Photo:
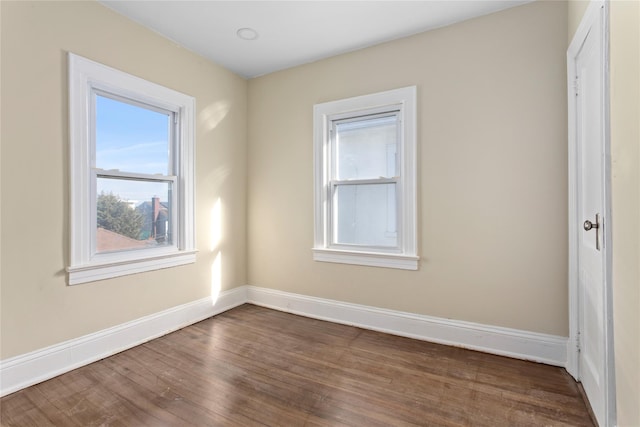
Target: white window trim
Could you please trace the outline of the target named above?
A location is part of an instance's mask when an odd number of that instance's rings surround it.
[[[314,105],[314,236],[313,259],[317,261],[414,270],[418,269],[419,258],[417,254],[417,207],[416,110],[416,85],[388,91]],[[398,223],[400,227],[400,250],[394,253],[376,250],[372,248],[364,247],[360,250],[355,248],[335,248],[330,245],[330,236],[327,187],[330,181],[330,167],[329,151],[331,118],[359,111],[374,109],[382,111],[389,109],[399,109],[402,125],[402,141],[400,163],[400,182],[399,189],[402,196],[402,204]]]
[[[69,72],[70,189],[70,265],[67,269],[70,285],[78,284],[191,263],[195,262],[196,253],[195,242],[195,124],[195,98],[79,56],[69,52],[68,60]],[[177,137],[179,141],[176,152],[177,198],[177,238],[173,247],[146,249],[92,255],[92,212],[91,201],[96,198],[92,185],[95,173],[92,169],[92,139],[90,133],[93,126],[91,95],[95,89],[152,105],[174,112],[177,117]]]

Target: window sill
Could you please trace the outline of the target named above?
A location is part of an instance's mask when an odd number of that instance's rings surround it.
[[[400,269],[409,270],[418,270],[419,257],[417,256],[364,252],[359,252],[322,248],[313,248],[313,257],[314,261],[339,263],[348,264]]]
[[[139,273],[194,263],[196,259],[196,250],[167,253],[157,256],[133,259],[121,261],[113,262],[93,263],[80,266],[71,266],[67,268],[69,285],[74,285],[112,278],[127,275]]]

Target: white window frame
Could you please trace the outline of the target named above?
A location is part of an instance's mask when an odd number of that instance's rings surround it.
[[[126,275],[193,263],[196,257],[195,238],[195,208],[194,204],[195,180],[195,98],[74,54],[68,53],[69,75],[70,189],[70,265],[67,269],[69,285],[91,282]],[[98,176],[111,177],[135,178],[135,174],[95,169],[95,95],[106,95],[169,112],[174,117],[173,132],[176,142],[172,154],[170,175],[157,177],[162,182],[172,182],[172,202],[174,207],[172,228],[173,238],[171,245],[147,249],[127,250],[105,253],[95,253],[96,225],[96,180]],[[147,180],[147,175],[138,177]]]
[[[314,236],[313,259],[318,261],[412,270],[418,270],[419,258],[417,252],[417,222],[416,95],[417,90],[416,85],[378,93],[323,103],[314,105]],[[332,197],[334,186],[347,184],[334,179],[335,174],[332,150],[333,143],[332,129],[336,121],[368,115],[397,112],[399,122],[398,173],[397,177],[352,181],[357,184],[396,182],[397,202],[397,229],[398,247],[392,248],[365,246],[342,245],[332,243],[333,227],[331,223]]]

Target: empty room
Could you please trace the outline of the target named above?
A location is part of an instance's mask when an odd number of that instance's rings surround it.
[[[0,1],[0,122],[0,421],[3,426],[169,425],[272,426],[640,426],[640,2],[634,0],[552,1],[51,1]]]

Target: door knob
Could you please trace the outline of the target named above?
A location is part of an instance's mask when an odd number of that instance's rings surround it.
[[[600,250],[600,235],[599,231],[600,225],[600,214],[596,214],[595,217],[595,223],[594,223],[589,220],[585,220],[583,224],[583,227],[585,231],[589,231],[593,229],[597,230],[596,231],[596,250]]]
[[[584,229],[584,230],[588,231],[592,229],[593,228],[599,228],[599,225],[597,221],[595,224],[590,221],[591,220],[586,220],[583,225]]]

